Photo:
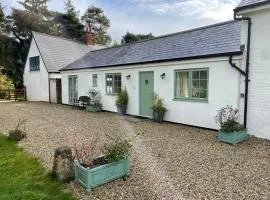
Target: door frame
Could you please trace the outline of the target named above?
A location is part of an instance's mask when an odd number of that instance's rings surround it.
[[[141,88],[140,84],[141,80],[141,76],[140,76],[142,73],[151,72],[153,75],[153,94],[154,92],[154,83],[155,85],[154,76],[154,71],[152,70],[148,71],[139,71],[139,79],[138,78],[139,82],[138,80],[139,92],[139,96],[138,94],[139,100],[139,114],[138,112],[139,116],[144,117],[150,118],[148,117],[152,118],[152,116],[145,116],[141,114]]]

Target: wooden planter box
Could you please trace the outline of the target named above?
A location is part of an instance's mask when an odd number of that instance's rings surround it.
[[[236,144],[241,142],[247,139],[248,137],[247,131],[231,132],[232,133],[222,132],[220,130],[218,137],[218,141],[224,142],[232,144]]]
[[[75,161],[75,180],[80,183],[83,187],[85,187],[87,191],[91,191],[91,189],[98,186],[111,181],[127,175],[129,174],[129,159],[128,157],[125,159],[123,159],[117,162],[110,163],[92,168],[86,168],[81,165],[80,165],[78,161]]]
[[[100,112],[102,110],[101,106],[93,105],[88,105],[85,107],[87,112]]]

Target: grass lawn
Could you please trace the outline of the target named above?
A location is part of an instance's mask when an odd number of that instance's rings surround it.
[[[6,136],[0,135],[0,200],[42,200],[73,200],[75,199],[73,195],[65,190],[64,186],[51,178],[50,174],[49,174],[44,170],[36,159],[27,154],[21,149],[17,146],[15,142],[9,141]]]

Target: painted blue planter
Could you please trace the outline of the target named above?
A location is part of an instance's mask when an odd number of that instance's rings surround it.
[[[247,131],[232,132],[228,133],[229,132],[223,132],[219,131],[218,140],[219,141],[232,144],[236,144],[241,142],[247,139],[248,137]]]
[[[78,161],[75,161],[75,180],[80,183],[83,187],[85,187],[87,191],[91,191],[91,189],[98,186],[111,181],[127,175],[129,174],[129,159],[128,157],[125,159],[123,159],[117,162],[110,163],[96,167],[92,168],[86,168],[81,165],[80,165]]]
[[[88,105],[85,107],[87,112],[101,112],[102,108],[102,106],[100,105]]]

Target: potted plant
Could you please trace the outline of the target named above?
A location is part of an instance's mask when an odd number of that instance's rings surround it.
[[[237,109],[232,108],[232,106],[226,106],[219,110],[216,116],[216,122],[220,127],[219,133],[217,139],[218,137],[218,141],[224,142],[232,144],[236,144],[245,140],[248,136],[246,128],[241,124],[237,121],[239,121],[239,110]]]
[[[118,113],[121,115],[125,115],[126,113],[128,103],[129,99],[128,94],[126,88],[122,89],[117,93],[117,95],[116,104]]]
[[[129,150],[131,146],[128,140],[118,138],[105,147],[105,155],[101,156],[91,159],[91,155],[93,145],[88,148],[85,145],[82,151],[75,150],[75,166],[75,180],[78,182],[89,191],[93,188],[121,177],[125,177],[129,175]]]
[[[98,90],[94,89],[90,89],[88,93],[89,95],[90,100],[88,105],[86,107],[86,111],[91,112],[100,112],[102,110],[101,97],[100,92]]]
[[[164,106],[163,99],[162,99],[156,94],[154,94],[154,104],[152,108],[153,112],[153,119],[154,121],[159,123],[163,122],[164,117],[166,110],[166,108]]]

